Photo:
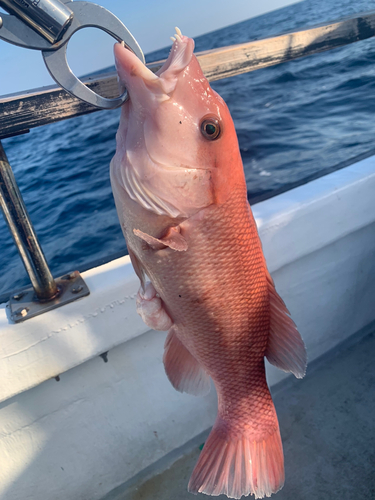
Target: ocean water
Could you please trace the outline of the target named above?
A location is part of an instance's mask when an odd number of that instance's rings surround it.
[[[246,176],[249,198],[253,200],[335,167],[348,160],[374,149],[375,129],[375,39],[370,39],[324,53],[216,82],[212,85],[228,104],[237,130]],[[126,248],[117,217],[109,181],[109,164],[115,150],[115,138],[120,110],[100,112],[35,129],[28,134],[3,140],[3,144],[50,266],[55,277],[75,269],[84,270],[94,261],[105,261],[115,254],[126,254]],[[367,0],[306,0],[299,3],[196,38],[197,51],[263,38],[371,10],[374,3]],[[4,220],[0,215],[0,294],[30,283]],[[148,62],[167,56],[170,47],[147,55]]]

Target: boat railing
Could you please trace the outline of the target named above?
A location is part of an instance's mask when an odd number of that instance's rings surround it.
[[[340,47],[375,36],[375,12],[368,12],[314,27],[273,37],[202,52],[196,54],[205,75],[209,81],[213,81],[268,67],[299,58]],[[3,148],[0,141],[0,202],[4,215],[31,281],[33,287],[10,295],[10,305],[12,318],[16,323],[84,296],[90,292],[78,272],[69,273],[55,280],[50,271]],[[101,110],[79,100],[57,86],[51,86],[6,96],[0,98],[0,140],[17,135],[27,133],[32,128]],[[110,98],[118,96],[118,85],[116,72],[110,72],[88,78],[83,82],[98,94]],[[160,68],[164,61],[159,61],[147,65],[154,72]]]

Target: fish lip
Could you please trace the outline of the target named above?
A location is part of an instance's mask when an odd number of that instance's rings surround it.
[[[114,46],[115,64],[119,79],[121,84],[128,85],[131,77],[136,77],[140,78],[146,82],[151,82],[156,81],[160,78],[150,70],[131,50],[127,49],[125,45],[121,43],[116,43]]]
[[[142,80],[148,91],[159,96],[161,100],[167,100],[177,85],[178,77],[189,65],[193,56],[194,48],[194,42],[191,38],[181,35],[173,43],[169,56],[160,69],[155,73],[148,68],[139,58],[122,43],[116,43],[114,47],[115,64],[119,79],[120,85],[130,90],[130,94],[137,91],[137,86],[136,81]]]

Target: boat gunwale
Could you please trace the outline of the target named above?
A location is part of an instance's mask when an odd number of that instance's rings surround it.
[[[340,47],[375,36],[375,11],[370,11],[330,22],[267,38],[199,52],[196,54],[205,75],[210,82],[264,68]],[[0,119],[1,125],[0,140],[15,135],[26,133],[32,128],[98,111],[99,109],[74,97],[58,86],[49,86],[0,97]],[[92,90],[105,97],[112,98],[118,96],[118,85],[116,72],[98,74],[81,80]],[[159,69],[165,60],[146,64],[154,73]]]

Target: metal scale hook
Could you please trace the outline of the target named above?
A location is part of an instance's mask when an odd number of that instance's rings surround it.
[[[66,58],[67,44],[69,40],[76,31],[86,27],[96,27],[106,32],[118,41],[123,41],[126,47],[130,50],[145,64],[143,53],[137,42],[121,21],[112,13],[99,5],[84,1],[61,0],[0,0],[0,6],[10,14],[1,14],[0,21],[0,39],[22,47],[41,51],[47,68],[54,80],[72,95],[98,108],[111,109],[121,106],[127,97],[127,90],[121,96],[111,99],[102,97],[91,90],[74,75],[69,66]]]

